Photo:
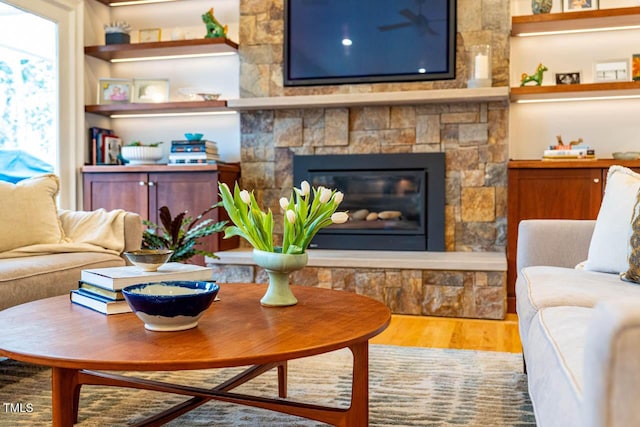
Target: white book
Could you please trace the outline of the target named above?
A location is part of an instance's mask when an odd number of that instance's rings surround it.
[[[199,281],[209,281],[213,280],[211,268],[190,264],[186,264],[174,262],[170,262],[159,267],[157,271],[153,272],[144,271],[138,267],[134,266],[111,267],[82,270],[81,275],[81,280],[91,284],[118,291],[127,286],[142,283],[172,280]]]
[[[71,302],[107,315],[112,314],[117,314],[131,312],[133,311],[125,300],[115,301],[101,298],[97,296],[90,296],[73,289],[70,294]]]

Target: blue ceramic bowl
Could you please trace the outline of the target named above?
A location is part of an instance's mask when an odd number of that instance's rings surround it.
[[[202,133],[186,133],[184,134],[187,140],[192,141],[198,141],[202,139],[203,135]]]
[[[219,290],[219,285],[212,282],[188,281],[164,281],[133,285],[126,287],[122,290],[125,299],[134,312],[145,324],[146,329],[154,331],[178,331],[192,328],[197,326],[198,320],[214,300]]]

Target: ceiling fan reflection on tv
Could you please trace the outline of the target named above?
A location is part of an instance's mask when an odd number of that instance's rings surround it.
[[[428,0],[416,0],[418,7],[418,12],[417,14],[408,9],[401,9],[398,13],[406,18],[408,21],[393,24],[378,26],[379,31],[389,31],[412,26],[416,26],[421,35],[428,34],[435,35],[439,34],[431,27],[429,19],[422,13],[422,6]]]

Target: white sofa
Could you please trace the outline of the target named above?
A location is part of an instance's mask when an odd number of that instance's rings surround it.
[[[638,267],[626,256],[633,246],[631,236],[639,237],[639,230],[633,231],[630,219],[640,217],[640,197],[635,196],[640,188],[640,175],[617,169],[615,178],[609,171],[606,191],[597,221],[577,220],[524,220],[519,225],[517,256],[518,279],[516,285],[517,312],[530,393],[538,426],[578,427],[625,427],[640,426],[640,406],[637,402],[640,395],[640,284],[622,280],[620,275]]]

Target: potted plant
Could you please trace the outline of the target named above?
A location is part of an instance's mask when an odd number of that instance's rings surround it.
[[[187,211],[182,212],[173,219],[168,206],[162,206],[159,210],[159,216],[162,227],[148,220],[143,220],[143,224],[148,227],[143,232],[142,248],[147,249],[168,249],[174,251],[169,261],[178,262],[186,261],[196,255],[202,255],[217,258],[214,253],[198,247],[201,238],[223,231],[227,221],[215,222],[211,219],[204,219],[204,216],[220,205],[215,203],[195,218],[190,217]]]
[[[307,181],[303,181],[300,189],[294,188],[289,199],[284,197],[280,199],[280,206],[283,212],[283,237],[282,246],[275,246],[273,240],[273,216],[271,210],[265,212],[261,210],[252,192],[240,190],[236,182],[233,194],[225,183],[218,184],[223,205],[234,225],[226,226],[225,237],[239,236],[245,239],[254,247],[253,254],[254,262],[265,269],[269,276],[269,284],[265,295],[261,300],[261,304],[267,306],[287,306],[296,304],[297,300],[291,291],[289,285],[289,273],[304,267],[307,262],[307,248],[312,239],[319,230],[334,223],[345,223],[348,219],[347,212],[335,212],[343,199],[343,193],[323,187],[312,188]]]

